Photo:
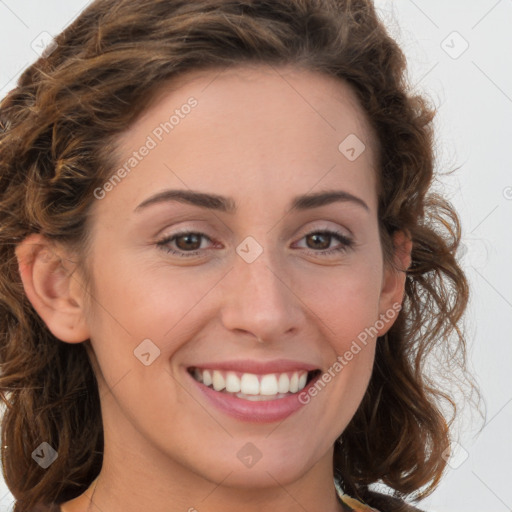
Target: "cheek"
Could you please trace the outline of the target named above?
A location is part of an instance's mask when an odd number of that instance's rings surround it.
[[[357,409],[363,397],[372,373],[377,339],[376,325],[379,320],[379,303],[381,283],[381,269],[378,259],[364,261],[362,256],[352,265],[348,265],[322,273],[317,272],[313,280],[296,279],[296,283],[301,283],[301,295],[310,312],[310,321],[321,331],[327,350],[330,354],[327,366],[317,387],[323,395],[323,387],[330,389],[329,395],[332,401],[329,407],[327,424],[331,424],[334,432],[341,432]]]
[[[185,342],[193,337],[200,328],[205,312],[206,297],[218,281],[218,276],[212,272],[190,279],[191,269],[185,269],[181,272],[171,272],[130,262],[125,258],[123,265],[97,265],[94,274],[94,289],[88,321],[92,345],[104,379],[110,385],[114,384],[130,371],[130,378],[140,378],[141,384],[155,372],[143,372],[147,368],[136,355],[149,352],[152,370],[163,366]],[[115,262],[117,258],[111,258],[107,261]]]
[[[96,323],[116,331],[120,330],[136,339],[150,337],[161,338],[185,318],[188,312],[195,307],[214,285],[216,280],[185,268],[181,271],[157,268],[153,265],[142,265],[137,261],[130,261],[126,258],[122,265],[104,265],[98,268],[95,274],[96,290],[95,307],[103,321]],[[193,272],[194,278],[190,279]]]
[[[310,273],[307,279],[298,276],[294,280],[297,294],[308,308],[322,322],[316,321],[318,325],[323,325],[327,339],[331,339],[341,351],[349,340],[355,338],[363,331],[373,325],[378,318],[380,292],[381,286],[381,276],[378,262],[373,266],[346,266],[324,272]]]

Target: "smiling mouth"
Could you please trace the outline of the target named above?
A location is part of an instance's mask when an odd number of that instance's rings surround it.
[[[311,371],[302,370],[265,374],[261,375],[248,373],[190,367],[187,371],[196,381],[215,391],[250,401],[265,401],[281,399],[300,392],[304,388],[321,373],[319,369]]]

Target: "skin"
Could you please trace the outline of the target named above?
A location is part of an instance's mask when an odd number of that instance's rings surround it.
[[[133,170],[102,199],[93,201],[91,221],[91,247],[87,262],[89,283],[71,263],[76,256],[33,234],[16,249],[26,294],[55,337],[73,344],[90,339],[93,361],[99,382],[105,437],[104,465],[98,478],[84,494],[62,505],[63,512],[201,511],[312,510],[339,511],[332,482],[333,444],[350,421],[362,399],[372,371],[376,338],[372,339],[310,403],[283,421],[268,423],[241,422],[212,407],[190,382],[185,368],[200,363],[238,359],[265,361],[282,358],[312,363],[325,372],[364,330],[403,299],[405,274],[384,264],[378,228],[374,139],[353,91],[343,81],[303,70],[252,65],[224,71],[196,71],[159,94],[150,108],[120,137],[120,165],[143,144],[155,128],[193,95],[199,103]],[[195,190],[230,197],[238,204],[234,214],[177,202],[162,202],[134,211],[141,202],[166,189]],[[334,189],[351,193],[366,203],[368,210],[353,201],[336,202],[305,211],[289,211],[291,200],[298,195]],[[197,243],[199,255],[186,258],[170,254],[156,243],[181,229],[206,234]],[[147,337],[159,347],[160,355],[149,367],[142,364],[132,352]],[[249,235],[264,249],[255,262],[247,263],[234,250]],[[355,134],[367,147],[353,162],[337,149],[349,134]],[[353,246],[326,256],[322,251],[343,246],[334,236],[316,240],[308,235],[326,229],[338,231],[353,240]],[[395,239],[395,262],[403,269],[409,267],[411,244],[400,232]],[[236,453],[249,441],[257,447],[262,457],[251,469],[242,464]],[[186,253],[187,241],[182,238],[167,245]],[[389,320],[377,335],[383,335],[394,322]]]

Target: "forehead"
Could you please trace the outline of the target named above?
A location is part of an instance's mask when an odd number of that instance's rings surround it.
[[[191,72],[161,87],[146,110],[118,140],[119,167],[128,168],[127,177],[111,194],[113,201],[123,188],[123,200],[133,204],[158,187],[185,188],[210,192],[218,191],[232,196],[264,194],[269,200],[279,192],[297,195],[315,187],[328,188],[347,182],[360,189],[375,190],[374,161],[375,143],[372,131],[351,87],[341,80],[322,74],[291,67],[276,67],[264,65],[245,65],[236,68],[203,70]],[[141,158],[132,156],[145,146],[152,148]]]
[[[344,80],[326,74],[291,66],[278,67],[265,64],[247,64],[229,68],[215,68],[191,71],[161,86],[144,112],[122,136],[120,140],[123,148],[132,147],[145,135],[153,130],[155,121],[168,122],[173,113],[180,110],[193,96],[200,106],[194,113],[200,112],[201,122],[214,121],[216,127],[229,131],[229,125],[220,126],[223,120],[230,120],[234,130],[247,121],[253,133],[264,128],[268,133],[273,127],[278,128],[280,119],[285,124],[295,120],[297,129],[302,129],[306,134],[305,126],[326,133],[330,131],[335,140],[349,130],[374,147],[377,141],[354,91]],[[238,131],[237,136],[244,135]]]

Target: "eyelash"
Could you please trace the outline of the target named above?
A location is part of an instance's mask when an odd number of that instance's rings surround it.
[[[335,239],[341,243],[339,247],[317,251],[308,249],[309,252],[324,257],[337,253],[342,253],[354,247],[354,241],[341,232],[326,229],[322,230],[312,231],[304,235],[301,239],[311,235],[318,235],[329,236]],[[213,241],[206,235],[199,232],[187,231],[183,231],[164,238],[156,243],[159,248],[170,254],[181,257],[191,257],[199,255],[200,250],[192,251],[177,251],[168,246],[170,243],[183,236],[190,235],[195,235],[208,240]]]

